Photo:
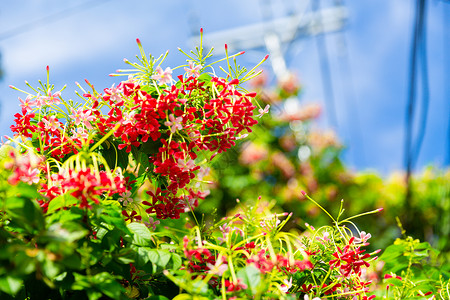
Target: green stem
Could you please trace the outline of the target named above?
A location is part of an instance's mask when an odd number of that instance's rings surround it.
[[[89,150],[92,151],[93,151],[99,146],[106,140],[119,128],[121,124],[119,122],[115,127],[104,136]]]

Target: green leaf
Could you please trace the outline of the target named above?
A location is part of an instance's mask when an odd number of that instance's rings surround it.
[[[158,252],[159,258],[158,262],[156,262],[157,265],[163,268],[167,267],[166,266],[169,262],[171,258],[172,254],[172,253],[167,250],[155,250]]]
[[[145,299],[143,300],[170,300],[166,297],[161,295],[154,295]]]
[[[134,263],[135,261],[135,254],[133,250],[129,248],[124,248],[119,251],[118,256],[116,256],[116,260],[124,264]]]
[[[152,234],[151,233],[147,227],[143,224],[141,223],[133,222],[129,224],[128,223],[127,228],[132,232],[133,236],[133,244],[139,245],[142,246],[150,246],[152,242],[151,241]]]
[[[173,270],[177,270],[181,267],[182,263],[182,259],[181,258],[178,254],[174,253],[172,253],[171,258],[172,264],[172,268]]]
[[[42,265],[42,268],[43,272],[48,278],[53,279],[59,275],[60,273],[60,269],[58,265],[56,264],[51,260],[47,258]]]
[[[151,262],[155,265],[164,269],[168,264],[172,257],[172,253],[166,250],[162,250],[150,249],[147,253],[148,258],[150,262]]]
[[[0,290],[6,293],[11,295],[15,295],[21,288],[23,285],[22,280],[18,278],[16,278],[9,276],[5,276],[7,277],[1,277],[0,280]]]
[[[23,195],[19,195],[18,197],[10,197],[6,199],[5,204],[5,209],[10,216],[12,217],[11,221],[16,223],[16,225],[26,230],[31,233],[35,230],[39,230],[44,229],[45,223],[42,211],[37,202],[33,199],[27,198]],[[27,189],[28,188],[24,187],[23,192],[26,194]]]
[[[201,74],[198,78],[198,81],[201,82],[208,83],[210,82],[212,78],[209,74],[205,73]]]
[[[57,197],[50,201],[47,212],[47,214],[50,214],[63,207],[67,207],[75,204],[78,203],[78,199],[68,194],[64,194],[62,195]]]
[[[237,277],[241,279],[243,283],[247,285],[248,288],[247,291],[251,290],[251,294],[256,294],[258,285],[260,284],[261,280],[261,274],[259,270],[252,264],[251,264],[240,270],[237,273]]]

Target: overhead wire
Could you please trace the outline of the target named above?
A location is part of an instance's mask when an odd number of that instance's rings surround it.
[[[442,12],[442,17],[443,39],[443,53],[448,55],[450,52],[450,43],[447,41],[450,41],[450,5],[445,5],[450,3],[450,1],[442,1],[444,8]],[[450,165],[450,101],[447,101],[447,125],[446,142],[444,146],[444,166],[449,167]],[[450,82],[450,59],[447,55],[446,60],[443,65],[444,67],[444,83]],[[444,99],[450,99],[450,87],[448,84],[444,84]]]
[[[418,59],[421,59],[421,71],[427,67],[426,62],[422,62],[426,55],[426,43],[424,33],[425,29],[425,14],[426,4],[425,0],[417,0],[415,11],[415,19],[412,39],[410,59],[408,97],[405,119],[404,161],[404,165],[406,172],[406,184],[405,203],[408,207],[412,195],[411,178],[413,169],[419,154],[425,128],[419,129],[419,135],[414,148],[413,145],[414,117],[415,116],[416,102],[417,73],[418,69],[417,67]],[[422,94],[424,101],[424,103],[428,101],[428,85],[427,72],[422,74],[422,88],[425,88]],[[426,110],[422,117],[422,127],[424,127],[426,123]],[[426,104],[424,108],[428,108],[428,104]]]
[[[418,50],[420,62],[419,68],[421,77],[422,103],[419,125],[418,126],[418,131],[416,141],[412,149],[412,159],[412,170],[416,165],[419,157],[423,142],[426,131],[428,115],[430,94],[429,88],[428,71],[427,54],[426,39],[426,4],[425,0],[422,6],[421,6],[420,33],[419,49]]]

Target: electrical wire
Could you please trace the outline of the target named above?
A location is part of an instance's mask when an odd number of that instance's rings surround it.
[[[418,0],[416,7],[416,15],[411,48],[411,52],[409,78],[409,86],[407,106],[405,122],[406,133],[405,134],[405,149],[404,147],[405,169],[409,177],[415,164],[415,154],[418,154],[419,150],[412,147],[413,143],[413,138],[414,116],[416,105],[416,99],[417,63],[418,57],[422,60],[424,57],[423,53],[425,53],[423,34],[425,7],[425,0]],[[421,75],[423,79],[427,77],[426,73]],[[424,80],[427,89],[428,79]],[[426,62],[422,64],[422,69],[426,66]],[[421,144],[416,144],[416,146],[420,146]],[[424,128],[420,130],[424,132]]]
[[[450,43],[447,42],[450,40],[450,28],[449,30],[450,22],[450,6],[446,6],[446,4],[450,4],[450,1],[442,1],[444,7],[442,17],[443,39],[443,53],[448,55],[450,52]],[[447,104],[448,108],[447,115],[448,120],[447,123],[447,127],[446,142],[444,146],[444,166],[450,167],[450,104],[448,100]],[[450,60],[447,55],[447,61],[444,62],[444,71],[443,78],[446,83],[450,82]],[[450,87],[444,83],[444,95],[445,99],[450,99]],[[448,24],[448,26],[445,25]]]
[[[409,86],[407,106],[405,121],[404,165],[406,172],[406,185],[405,204],[408,208],[410,205],[410,199],[412,196],[411,175],[419,153],[422,139],[420,136],[421,132],[425,132],[425,128],[420,129],[418,142],[415,146],[420,148],[413,148],[413,135],[414,115],[416,104],[417,61],[419,57],[422,61],[421,70],[426,69],[426,62],[423,62],[424,55],[426,55],[424,33],[425,21],[425,0],[417,0],[415,18],[411,49],[409,77]],[[426,89],[422,93],[427,97],[423,97],[424,101],[427,102],[428,92],[428,86],[427,71],[422,76],[422,87]],[[426,111],[422,118],[422,127],[424,127],[426,123]],[[426,102],[425,108],[429,108]]]
[[[417,163],[420,153],[426,131],[428,115],[430,93],[429,88],[427,55],[426,38],[426,4],[425,0],[420,8],[421,10],[421,17],[419,26],[420,32],[420,39],[418,47],[420,63],[421,80],[422,94],[422,104],[420,120],[418,127],[417,139],[415,144],[413,148],[412,159],[412,170]]]

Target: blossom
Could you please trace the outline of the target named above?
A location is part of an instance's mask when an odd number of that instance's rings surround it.
[[[8,152],[8,156],[12,159],[12,161],[4,164],[5,169],[11,169],[13,172],[8,179],[8,183],[12,185],[16,184],[20,181],[24,182],[28,184],[38,183],[40,178],[39,176],[40,172],[37,167],[41,163],[43,159],[32,152],[28,152],[20,155],[18,155],[12,150]]]
[[[144,222],[144,223],[147,227],[152,229],[154,232],[156,229],[156,225],[160,224],[160,221],[158,220],[155,221],[152,217],[149,217],[149,221],[148,222]]]
[[[170,128],[171,133],[175,133],[176,130],[180,130],[184,128],[183,127],[181,123],[183,119],[184,118],[180,117],[175,118],[173,114],[170,114],[169,116],[169,120],[171,121],[166,121],[164,124]]]
[[[355,236],[354,242],[357,243],[366,243],[368,239],[372,238],[370,233],[366,233],[365,231],[361,231],[360,234],[360,238],[356,237]]]
[[[45,129],[49,130],[54,131],[59,127],[59,123],[57,119],[56,120],[56,116],[53,115],[49,117],[50,118],[45,117],[41,120],[43,121],[45,125]]]
[[[281,290],[285,293],[289,292],[288,291],[292,286],[292,279],[294,278],[290,277],[289,281],[286,279],[283,280],[284,284],[281,285]]]
[[[21,102],[20,107],[22,107],[22,112],[24,115],[27,111],[31,111],[33,106],[35,105],[35,101],[30,101],[32,100],[32,96],[30,95],[28,95],[25,100],[24,100],[19,97],[19,101]]]
[[[61,103],[60,99],[61,95],[61,92],[57,92],[53,94],[52,94],[50,89],[48,89],[47,94],[46,96],[40,96],[36,99],[36,103],[40,108],[43,104],[47,105],[56,104],[56,105]]]
[[[189,68],[185,67],[184,69],[187,73],[188,77],[192,77],[191,76],[195,78],[199,77],[200,73],[198,72],[200,71],[202,66],[200,65],[196,65],[191,61],[189,61]]]
[[[73,135],[74,138],[79,139],[87,140],[89,136],[86,130],[82,127],[78,127],[77,126],[76,131],[74,127],[71,131]]]
[[[82,121],[83,123],[87,129],[93,129],[92,124],[91,126],[90,122],[95,120],[95,116],[91,115],[92,111],[90,110],[85,110],[84,112],[82,108],[80,108],[77,110],[76,110],[73,108],[71,108],[71,112],[72,114],[70,117],[74,119],[75,119],[75,125],[80,125]]]
[[[123,118],[122,123],[123,125],[132,124],[133,124],[135,114],[137,113],[133,111],[134,112],[125,113],[123,114]]]
[[[118,199],[119,202],[123,203],[124,206],[126,206],[132,203],[133,202],[133,198],[129,197],[131,196],[131,192],[129,191],[127,191],[121,194],[121,198]]]
[[[112,103],[116,103],[118,104],[122,102],[124,102],[123,101],[120,94],[124,91],[123,90],[121,86],[115,87],[114,84],[108,89],[104,89],[105,95],[106,93],[106,99],[104,100],[108,100],[109,99]]]
[[[222,276],[225,271],[228,270],[228,265],[222,262],[224,261],[221,260],[217,260],[215,264],[207,263],[206,265],[209,269],[208,273],[214,274],[215,275]]]
[[[269,112],[270,106],[268,103],[263,110],[262,108],[257,111],[261,114],[258,115],[256,116],[260,118],[261,118],[261,117]]]
[[[195,168],[196,166],[195,161],[191,159],[186,162],[182,159],[178,159],[177,162],[178,162],[178,166],[184,171],[189,171]]]
[[[157,66],[156,71],[157,74],[151,76],[151,80],[152,79],[159,81],[160,84],[170,84],[172,80],[172,72],[171,68],[168,67],[163,71],[161,67],[159,66]]]
[[[225,287],[227,288],[227,292],[233,292],[241,290],[241,289],[246,290],[248,287],[245,283],[244,284],[240,278],[237,278],[236,283],[230,282],[229,280],[225,279]]]

